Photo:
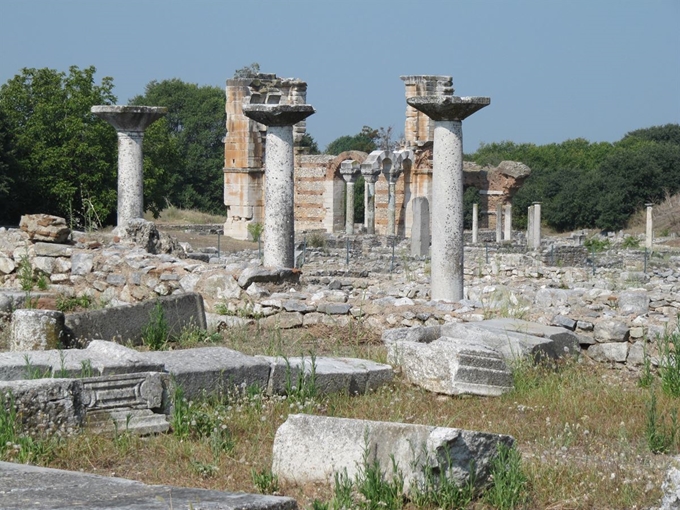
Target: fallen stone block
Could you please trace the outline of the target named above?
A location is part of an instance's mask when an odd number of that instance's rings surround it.
[[[596,323],[594,329],[594,338],[599,342],[627,342],[629,335],[629,328],[623,322],[612,319],[610,320],[606,320]]]
[[[216,393],[230,391],[236,387],[242,389],[249,387],[256,387],[263,390],[267,387],[269,378],[270,364],[265,360],[243,354],[237,351],[220,347],[205,347],[174,351],[158,351],[142,353],[146,360],[164,365],[166,370],[171,374],[176,384],[181,385],[185,398],[194,399]]]
[[[578,336],[565,328],[548,326],[515,319],[496,319],[469,323],[450,323],[441,327],[441,335],[456,338],[465,338],[480,342],[497,351],[508,361],[529,357],[536,359],[546,357],[550,359],[555,359],[568,355],[575,355],[580,353],[580,348]]]
[[[299,312],[282,312],[260,319],[259,322],[260,326],[267,328],[292,329],[303,325],[303,315]]]
[[[399,366],[408,381],[433,392],[450,395],[469,394],[489,396],[497,396],[513,389],[512,374],[502,356],[496,351],[481,343],[466,339],[441,337],[429,343],[402,341],[388,344],[388,362]]]
[[[30,215],[25,215],[21,216],[19,225],[22,231],[26,232],[32,241],[42,241],[56,243],[62,243],[66,242],[71,232],[70,228],[68,227],[64,218],[45,214],[34,214]]]
[[[412,327],[396,328],[385,330],[382,334],[382,341],[387,345],[400,341],[427,343],[435,340],[441,336],[441,326],[426,326],[424,327]]]
[[[607,343],[600,343],[590,346],[587,350],[587,355],[594,360],[600,362],[618,362],[622,363],[626,361],[628,354],[628,343],[624,342],[609,342]]]
[[[298,392],[313,391],[317,394],[326,394],[344,392],[351,394],[364,394],[390,382],[393,378],[393,371],[391,366],[367,360],[351,358],[307,357],[292,357],[288,358],[263,356],[256,357],[266,361],[271,365],[267,394],[288,394],[292,392]]]
[[[239,276],[238,280],[238,284],[241,288],[246,289],[254,282],[265,283],[271,283],[278,284],[286,282],[291,283],[298,283],[301,273],[299,269],[277,268],[267,268],[260,266],[250,266],[243,270]]]
[[[394,461],[404,477],[404,491],[408,492],[424,482],[424,472],[426,467],[432,468],[433,472],[443,474],[461,487],[469,480],[471,468],[475,473],[474,480],[477,487],[487,484],[491,460],[496,456],[498,445],[503,444],[511,448],[515,440],[510,436],[432,426],[326,417],[299,414],[290,416],[277,430],[274,441],[272,471],[282,481],[299,484],[314,483],[333,483],[334,473],[345,473],[353,480],[366,461],[370,464],[377,462],[383,472],[390,476]]]
[[[119,306],[96,310],[91,310],[66,314],[65,319],[65,328],[69,344],[78,343],[86,343],[93,339],[101,339],[125,343],[130,342],[135,345],[141,344],[143,329],[150,321],[151,315],[157,302],[161,304],[168,326],[170,335],[178,335],[184,327],[193,326],[206,330],[206,323],[204,307],[202,296],[196,293],[184,293],[160,297],[156,300],[151,300],[136,304]]]
[[[0,487],[2,487],[2,508],[9,510],[15,510],[29,508],[40,508],[46,510],[62,510],[76,508],[86,508],[92,510],[131,510],[135,509],[156,510],[178,509],[251,510],[297,510],[297,505],[294,499],[286,497],[223,492],[219,491],[158,485],[147,485],[137,481],[12,463],[0,462]]]
[[[62,312],[54,310],[18,309],[13,312],[10,333],[10,351],[25,351],[55,349],[61,345],[65,339],[65,318]]]

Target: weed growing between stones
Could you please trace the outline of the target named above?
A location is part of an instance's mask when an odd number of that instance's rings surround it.
[[[148,324],[142,329],[142,343],[151,350],[163,350],[166,346],[169,339],[169,328],[161,302],[157,301],[154,307],[150,313],[150,319]]]
[[[86,295],[78,296],[66,296],[61,294],[56,297],[56,306],[59,311],[66,313],[78,310],[89,309],[93,304],[92,298]]]
[[[650,400],[647,407],[646,437],[649,448],[652,453],[669,453],[671,449],[675,444],[679,428],[677,417],[677,408],[670,412],[670,426],[666,424],[667,420],[666,414],[658,412],[657,407],[657,398],[655,393],[651,390]]]
[[[174,341],[182,348],[187,348],[194,347],[200,344],[213,344],[222,340],[220,333],[210,333],[192,323],[182,329],[180,333]]]
[[[5,395],[0,394],[0,459],[8,462],[29,463],[43,465],[47,463],[53,458],[57,439],[37,439],[21,432],[21,425],[17,416],[14,397],[9,391]]]
[[[261,494],[278,494],[279,490],[279,485],[278,476],[272,473],[271,469],[256,470],[252,468],[251,473],[254,488]]]
[[[319,232],[311,232],[307,238],[307,246],[312,248],[316,248],[325,249],[327,245],[326,237],[323,233]]]
[[[680,397],[680,331],[676,331],[672,333],[667,333],[659,338],[659,374],[663,391],[667,394],[674,397]]]
[[[257,242],[260,238],[264,229],[264,225],[262,223],[255,222],[247,224],[247,230],[253,241]]]
[[[632,249],[639,248],[640,244],[640,239],[634,236],[628,236],[623,239],[623,240],[621,244],[621,247],[625,249]]]
[[[25,368],[25,373],[26,379],[32,380],[37,379],[51,378],[51,372],[49,368],[42,370],[34,365],[33,364],[28,354],[24,354]]]
[[[293,382],[292,369],[288,358],[283,356],[286,364],[285,379],[285,392],[288,397],[299,402],[304,402],[308,400],[313,400],[317,395],[316,358],[315,354],[311,351],[310,356],[310,371],[308,376],[306,373],[306,364],[304,354],[301,358],[300,367],[297,374],[297,380]]]
[[[522,468],[521,455],[515,447],[511,448],[504,444],[499,444],[496,457],[492,460],[491,469],[491,482],[482,499],[497,510],[512,510],[523,507],[528,499],[528,479]]]
[[[29,259],[27,255],[23,255],[20,259],[18,265],[17,271],[17,275],[20,285],[21,289],[26,292],[30,292],[33,288],[34,284],[34,277],[33,268]]]

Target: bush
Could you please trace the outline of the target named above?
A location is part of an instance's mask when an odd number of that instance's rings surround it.
[[[151,350],[161,350],[165,348],[167,344],[169,335],[169,328],[162,305],[158,300],[150,313],[150,322],[142,329],[142,343]]]

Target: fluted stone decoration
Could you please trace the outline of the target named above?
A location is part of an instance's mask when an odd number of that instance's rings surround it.
[[[143,218],[144,209],[143,202],[143,156],[142,145],[145,128],[168,113],[166,107],[160,107],[114,105],[101,105],[91,107],[91,112],[109,123],[116,129],[118,137],[118,191],[117,226],[125,226],[134,218]]]
[[[309,104],[243,104],[243,114],[256,122],[267,125],[265,160],[265,194],[263,264],[266,267],[293,268],[294,264],[294,153],[293,126],[316,112]]]
[[[433,155],[433,187],[431,208],[432,222],[431,272],[431,298],[455,301],[462,299],[464,290],[463,279],[463,167],[462,120],[490,104],[490,97],[460,97],[448,95],[410,97],[406,100],[409,105],[425,114],[435,121]]]

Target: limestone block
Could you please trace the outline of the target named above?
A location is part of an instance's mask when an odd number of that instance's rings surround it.
[[[9,257],[2,253],[0,253],[0,273],[9,274],[15,270],[16,266],[15,262]]]
[[[296,387],[301,383],[309,385],[312,381],[312,369],[314,373],[314,388],[318,394],[328,394],[342,392],[346,392],[350,394],[363,394],[391,381],[393,377],[393,371],[391,366],[363,359],[318,357],[293,357],[287,358],[263,356],[256,356],[267,361],[271,366],[269,381],[267,388],[268,394],[286,394],[292,387]]]
[[[628,365],[636,366],[640,366],[644,364],[645,350],[645,346],[643,341],[637,341],[629,347],[628,356],[626,361]]]
[[[411,327],[388,329],[383,332],[382,337],[382,341],[389,346],[390,344],[401,341],[408,342],[422,342],[427,343],[435,340],[441,336],[441,328],[438,326],[426,326],[422,327]]]
[[[281,312],[259,320],[259,324],[266,328],[271,328],[290,329],[304,325],[303,324],[303,315],[299,312]]]
[[[71,232],[66,223],[65,219],[60,217],[43,214],[34,214],[32,215],[25,215],[21,217],[19,226],[23,231],[27,233],[30,239],[34,241],[43,241],[55,243],[62,243],[66,241]]]
[[[629,332],[629,328],[621,321],[611,319],[602,321],[596,324],[594,328],[594,338],[599,342],[625,342],[628,340]]]
[[[58,311],[27,309],[21,309],[13,311],[10,334],[10,351],[23,351],[56,349],[64,337],[64,314]]]
[[[622,363],[626,361],[628,353],[628,344],[620,342],[608,342],[606,343],[601,343],[590,346],[587,350],[587,354],[594,360],[600,362],[613,361]]]
[[[562,306],[568,303],[568,293],[563,289],[544,288],[537,291],[535,299],[535,303],[541,307]]]
[[[550,323],[554,326],[563,327],[569,330],[573,331],[576,329],[577,323],[576,321],[568,317],[561,315],[555,315]]]
[[[513,389],[512,374],[505,361],[499,353],[483,344],[473,340],[442,337],[429,343],[409,342],[395,342],[388,345],[388,362],[399,365],[407,379],[412,383],[434,392],[451,395],[468,394],[496,396]]]
[[[312,312],[316,311],[316,307],[305,303],[302,301],[294,299],[289,299],[281,302],[281,308],[289,312],[296,312],[305,313]]]
[[[71,257],[71,262],[72,266],[71,271],[72,275],[79,275],[83,276],[88,274],[92,271],[94,263],[94,255],[90,253],[76,252]]]
[[[239,299],[241,294],[241,289],[235,279],[229,274],[219,271],[217,272],[210,272],[202,273],[199,279],[195,285],[195,290],[205,296],[212,299],[221,300]]]
[[[332,315],[343,315],[348,313],[351,308],[351,305],[347,303],[321,303],[317,305],[317,311],[321,313]]]
[[[646,314],[649,310],[650,298],[645,290],[636,290],[634,291],[626,291],[620,293],[618,299],[619,313],[622,315],[637,315],[635,316]]]
[[[680,506],[680,456],[675,455],[671,460],[670,465],[666,473],[662,486],[663,497],[661,503],[661,507],[657,510],[677,510]]]
[[[209,394],[231,390],[235,387],[243,389],[250,386],[256,386],[260,388],[266,388],[268,383],[270,368],[269,363],[264,360],[245,355],[237,351],[220,347],[206,347],[175,351],[158,351],[143,353],[145,360],[163,364],[174,379],[183,389],[186,398],[193,399]]]
[[[366,451],[369,463],[376,461],[388,477],[392,470],[392,461],[396,462],[398,469],[403,473],[405,493],[423,481],[424,466],[431,466],[435,473],[442,473],[461,487],[469,480],[471,465],[475,471],[475,482],[479,487],[487,484],[491,460],[496,456],[499,442],[511,447],[514,443],[513,437],[458,429],[409,424],[291,414],[279,428],[274,438],[272,471],[283,481],[301,484],[312,483],[332,483],[334,473],[345,473],[353,480],[364,462]]]
[[[41,242],[35,242],[34,247],[36,256],[53,257],[71,257],[73,250],[69,245],[57,244]]]

